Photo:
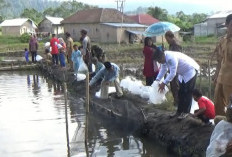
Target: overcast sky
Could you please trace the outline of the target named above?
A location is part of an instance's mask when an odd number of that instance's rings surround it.
[[[203,13],[212,14],[212,12],[214,12],[224,10],[232,10],[232,0],[124,0],[125,2],[124,10],[127,11],[132,11],[136,9],[141,6],[142,7],[148,7],[152,6],[153,7],[157,6],[167,10],[169,14],[173,14],[179,11],[183,11],[186,14],[199,13]],[[77,0],[75,1],[86,3],[92,5],[98,5],[99,7],[110,8],[115,8],[117,7],[116,0]],[[67,0],[62,0],[65,1],[69,1]]]

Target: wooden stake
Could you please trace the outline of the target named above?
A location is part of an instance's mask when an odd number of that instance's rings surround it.
[[[89,112],[89,72],[86,72],[86,117],[85,132],[85,144],[86,156],[89,157],[88,144],[88,118],[89,114],[88,116]]]
[[[211,100],[211,75],[210,71],[211,69],[210,60],[208,60],[208,77],[209,81],[208,79],[209,83],[209,94],[208,96]]]
[[[66,132],[67,146],[67,154],[68,152],[67,156],[70,157],[71,157],[70,149],[69,140],[69,135],[68,122],[67,107],[67,86],[65,82],[64,83],[64,91],[65,105],[65,116],[66,128]]]
[[[89,72],[87,72],[86,75],[86,113],[89,113]]]

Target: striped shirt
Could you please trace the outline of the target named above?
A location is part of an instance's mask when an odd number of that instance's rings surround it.
[[[161,68],[159,73],[157,77],[157,80],[161,80],[167,72],[169,70],[170,72],[162,83],[167,84],[172,81],[175,76],[178,75],[178,78],[180,82],[184,81],[185,83],[192,79],[196,74],[196,70],[199,70],[199,65],[193,59],[186,55],[180,52],[169,51],[165,51],[165,63],[163,64],[161,64]]]

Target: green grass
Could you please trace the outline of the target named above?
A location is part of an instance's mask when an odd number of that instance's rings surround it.
[[[211,43],[216,43],[218,39],[214,36],[210,36],[208,37],[195,37],[195,42],[198,43],[204,44]]]

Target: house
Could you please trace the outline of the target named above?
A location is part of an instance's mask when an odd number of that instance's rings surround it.
[[[221,29],[221,26],[224,22],[225,24],[226,17],[230,14],[232,14],[232,10],[228,11],[221,11],[217,12],[214,14],[210,16],[204,21],[202,23],[196,24],[194,26],[194,36],[205,36],[212,35],[219,36],[225,34],[225,29]]]
[[[91,39],[92,41],[104,43],[118,43],[125,42],[127,43],[135,40],[134,37],[138,35],[141,36],[143,31],[145,30],[147,26],[139,24],[138,24],[132,19],[126,15],[115,9],[105,8],[95,8],[93,9],[81,10],[74,14],[69,17],[65,18],[61,23],[63,24],[65,32],[69,32],[74,39],[75,40],[79,40],[80,38],[80,33],[81,29],[85,29],[88,31],[88,35]]]
[[[159,22],[159,20],[155,18],[148,14],[139,14],[135,15],[129,15],[130,19],[131,18],[139,24],[147,25],[148,26],[155,23]]]
[[[15,19],[11,19],[3,21],[0,25],[0,26],[2,29],[2,35],[8,35],[19,36],[25,33],[35,34],[36,32],[37,27],[35,23],[30,19],[26,18],[19,18]]]
[[[56,17],[45,16],[45,17],[38,25],[39,32],[42,33],[42,32],[45,33],[45,32],[47,33],[56,34],[60,34],[64,33],[64,29],[61,23],[61,22],[63,19],[64,18]]]

